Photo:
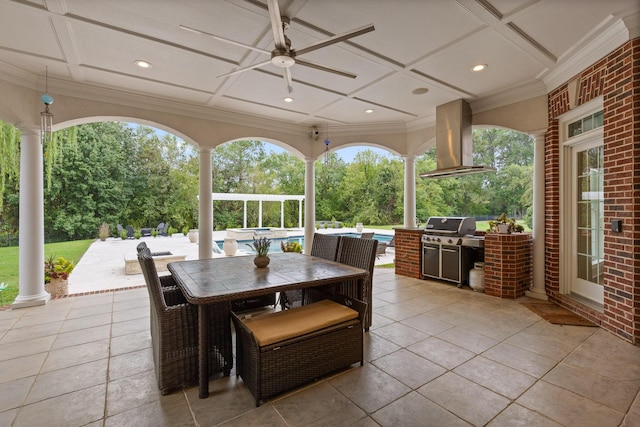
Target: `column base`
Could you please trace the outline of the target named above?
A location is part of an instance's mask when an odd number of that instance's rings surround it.
[[[51,299],[51,295],[46,292],[42,292],[41,294],[33,296],[23,297],[19,295],[12,304],[11,307],[13,309],[30,307],[44,305]]]
[[[527,290],[529,291],[525,291],[525,296],[536,299],[540,300],[544,300],[546,301],[548,300],[548,296],[543,291],[542,293],[536,290]]]

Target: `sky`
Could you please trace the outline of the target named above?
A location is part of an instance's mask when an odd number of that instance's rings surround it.
[[[374,147],[366,146],[358,146],[354,147],[349,147],[341,149],[335,151],[344,162],[351,163],[358,152],[368,149],[382,156],[393,156],[390,152],[386,150]],[[273,144],[267,142],[263,142],[268,152],[279,153],[285,152],[286,150]],[[169,133],[162,130],[148,126],[155,131],[159,138],[161,138]],[[134,129],[140,125],[135,123],[128,123],[130,127]]]

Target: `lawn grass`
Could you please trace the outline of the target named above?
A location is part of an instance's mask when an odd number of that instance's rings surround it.
[[[9,286],[1,294],[0,305],[7,305],[12,303],[18,294],[19,272],[19,262],[18,258],[19,251],[19,247],[4,247],[0,249],[0,282],[3,282]],[[75,266],[94,241],[93,239],[76,241],[62,242],[45,244],[44,248],[45,254],[45,259],[51,255],[57,257],[61,256],[72,262]]]

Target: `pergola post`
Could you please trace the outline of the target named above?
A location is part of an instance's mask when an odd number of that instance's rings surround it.
[[[280,227],[283,228],[284,228],[284,201],[281,201],[281,223]]]
[[[243,228],[247,228],[247,200],[243,200]]]

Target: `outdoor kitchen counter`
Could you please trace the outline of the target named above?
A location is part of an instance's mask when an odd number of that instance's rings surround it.
[[[412,228],[394,228],[395,234],[394,240],[395,244],[395,274],[422,279],[421,266],[421,261],[422,247],[421,238],[424,233],[424,228],[410,227]]]

